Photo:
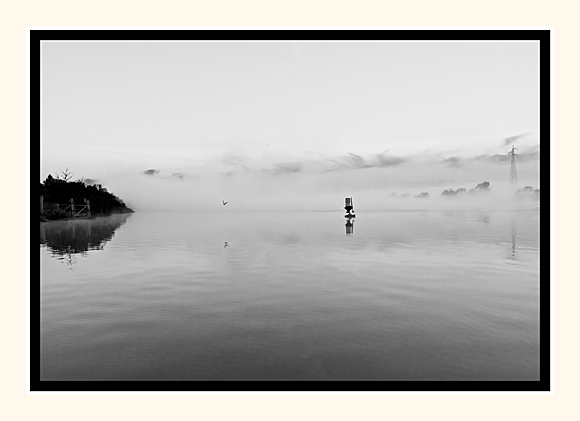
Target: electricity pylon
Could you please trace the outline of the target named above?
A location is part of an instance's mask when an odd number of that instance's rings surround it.
[[[515,154],[515,150],[519,149],[513,146],[512,145],[512,150],[507,153],[512,155],[511,161],[510,180],[510,190],[515,191],[517,191],[518,187],[518,180],[515,157],[519,154]]]

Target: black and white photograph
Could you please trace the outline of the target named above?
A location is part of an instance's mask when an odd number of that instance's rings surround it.
[[[40,199],[35,198],[36,172],[31,176],[31,211],[40,206],[40,267],[31,275],[31,382],[36,390],[136,390],[261,391],[550,390],[550,278],[542,273],[549,268],[550,30],[440,31],[404,30],[382,31],[132,31],[31,31],[31,83],[31,133],[32,171],[39,165]],[[540,186],[540,142],[543,146],[543,182]],[[540,225],[540,189],[544,206]]]

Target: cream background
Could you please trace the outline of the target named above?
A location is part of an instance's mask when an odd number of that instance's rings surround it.
[[[580,413],[577,403],[579,370],[578,307],[575,302],[579,289],[576,283],[578,276],[574,264],[577,246],[571,239],[580,236],[578,225],[570,221],[576,212],[574,200],[563,192],[574,192],[573,160],[579,151],[578,143],[577,100],[580,96],[578,81],[578,2],[559,0],[544,2],[493,0],[478,3],[461,0],[357,1],[332,0],[255,1],[217,0],[212,2],[167,0],[162,2],[105,0],[87,3],[76,1],[28,1],[4,2],[0,19],[0,52],[2,59],[0,70],[0,126],[2,149],[0,160],[4,173],[2,184],[3,193],[2,214],[6,223],[2,232],[5,241],[0,242],[2,297],[0,320],[2,332],[2,372],[0,414],[7,420],[75,420],[138,419],[142,420],[175,419],[272,419],[281,420],[314,419],[350,420],[399,419],[492,420],[496,419],[553,420],[576,419]],[[15,205],[26,201],[26,26],[228,26],[307,26],[554,26],[554,121],[552,154],[559,153],[552,166],[552,196],[560,198],[553,210],[554,248],[554,318],[554,376],[555,394],[546,396],[214,396],[26,396],[26,254],[27,242],[25,213],[12,211]]]

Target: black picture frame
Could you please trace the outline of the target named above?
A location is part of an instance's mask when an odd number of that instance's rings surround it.
[[[40,54],[41,42],[51,40],[296,40],[348,40],[369,41],[386,40],[473,41],[538,41],[540,50],[540,139],[543,144],[542,157],[540,162],[542,182],[540,229],[541,233],[540,256],[540,379],[536,381],[40,381],[40,292],[41,278],[39,261],[31,259],[30,276],[30,392],[104,392],[139,392],[144,391],[183,392],[363,392],[547,392],[551,391],[551,294],[550,257],[551,253],[550,234],[550,199],[551,91],[551,31],[547,29],[412,29],[408,30],[346,29],[281,29],[276,30],[268,29],[173,30],[169,29],[153,30],[29,29],[30,113],[30,193],[36,192],[37,180],[40,176],[40,78],[41,72]],[[31,256],[36,243],[31,236],[34,231],[31,226],[30,237]],[[31,197],[30,216],[38,200]]]

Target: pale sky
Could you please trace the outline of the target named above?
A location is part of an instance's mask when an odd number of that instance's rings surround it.
[[[440,194],[443,188],[471,187],[488,180],[498,191],[509,186],[509,150],[513,144],[519,148],[518,169],[521,185],[539,186],[538,43],[532,42],[42,42],[42,178],[68,166],[77,177],[96,179],[135,208],[161,209],[159,198],[171,208],[175,202],[195,206],[198,200],[216,202],[218,198],[255,201],[283,203],[297,197],[339,198],[365,191],[365,196],[395,192]],[[149,175],[142,173],[150,168],[159,171]],[[198,199],[187,201],[183,195],[193,195]],[[328,204],[321,198],[320,207]]]

